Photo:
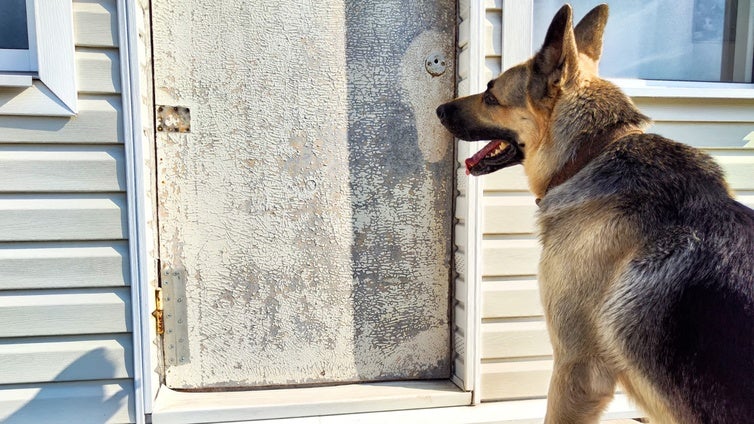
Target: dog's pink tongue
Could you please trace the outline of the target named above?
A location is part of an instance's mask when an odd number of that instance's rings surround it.
[[[471,168],[481,161],[485,156],[496,149],[503,141],[501,140],[493,140],[486,145],[471,157],[465,160],[466,170],[466,175],[469,175]]]

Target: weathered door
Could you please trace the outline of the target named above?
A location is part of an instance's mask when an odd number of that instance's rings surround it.
[[[157,134],[160,258],[169,313],[164,349],[167,385],[176,388],[255,387],[380,380],[446,378],[451,370],[449,300],[453,158],[452,141],[434,117],[434,107],[453,96],[455,3],[451,1],[326,0],[293,2],[275,0],[243,1],[154,0],[153,9],[155,106],[171,116],[173,105],[190,108],[190,132],[171,131],[176,122],[168,115]]]

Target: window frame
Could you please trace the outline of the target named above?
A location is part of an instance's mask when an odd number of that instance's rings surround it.
[[[628,95],[632,97],[656,97],[679,98],[715,98],[748,99],[754,98],[754,83],[701,82],[691,81],[661,80],[630,79],[624,78],[607,78],[606,79],[616,84]]]
[[[0,71],[0,115],[55,116],[74,116],[77,112],[77,100],[73,22],[73,2],[29,0],[27,5],[27,19],[33,20],[33,24],[29,24],[30,54],[37,64],[35,71],[23,72]]]
[[[10,62],[9,70],[1,71],[3,73],[9,73],[14,72],[31,74],[36,73],[38,68],[36,44],[35,0],[26,0],[27,35],[28,41],[28,49],[0,49],[0,63],[6,63]]]
[[[634,78],[623,78],[600,76],[616,84],[628,95],[632,97],[698,98],[713,98],[754,99],[754,81],[750,83],[736,82],[689,81],[675,80],[661,80]],[[519,29],[524,34],[523,38],[515,39],[512,48],[523,55],[520,60],[510,61],[504,59],[503,71],[510,66],[527,59],[536,52],[539,47],[533,45],[533,32],[534,0],[521,0],[522,5],[518,5],[517,10],[528,12],[528,16],[517,16]],[[750,24],[743,30],[751,37],[754,30],[754,25]],[[748,0],[749,16],[754,16],[754,5]],[[508,4],[510,0],[503,0],[504,4]],[[754,39],[750,39],[748,43],[754,43]],[[745,20],[742,16],[738,21]],[[739,8],[743,8],[743,5],[739,4]],[[740,56],[740,52],[735,53]]]

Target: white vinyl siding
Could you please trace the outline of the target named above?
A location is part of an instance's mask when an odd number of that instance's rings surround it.
[[[633,97],[634,101],[640,109],[654,120],[654,125],[647,130],[704,150],[712,156],[724,170],[728,183],[738,201],[754,209],[754,86],[748,85],[752,98],[746,99],[700,98],[677,98]]]
[[[481,279],[481,357],[480,389],[482,401],[512,400],[542,397],[546,393],[551,366],[551,352],[538,295],[536,278],[539,244],[533,233],[535,225],[534,216],[536,209],[533,196],[529,194],[526,180],[521,166],[505,169],[481,178],[482,207],[482,220],[480,230],[482,240]],[[506,41],[504,51],[503,25],[504,1],[487,1],[484,82],[494,78],[506,67],[524,59],[519,51],[512,52],[520,38]],[[523,19],[516,16],[513,20]]]
[[[0,362],[0,421],[11,423],[51,422],[134,422],[134,382],[128,232],[127,224],[124,137],[116,6],[115,0],[76,1],[73,6],[78,115],[72,118],[4,115],[4,106],[0,105],[0,234]]]
[[[485,30],[484,47],[485,64],[483,81],[488,81],[494,78],[501,73],[502,59],[502,6],[503,0],[484,0],[485,12],[484,26]]]
[[[552,363],[551,351],[539,298],[536,276],[540,246],[534,234],[536,205],[533,196],[529,194],[526,180],[521,167],[513,167],[483,177],[483,250],[482,303],[483,307],[482,324],[482,364],[481,383],[482,399],[486,401],[545,397]]]
[[[536,277],[540,248],[535,233],[535,215],[537,208],[528,187],[522,167],[516,166],[482,177],[482,252],[481,401],[502,401],[545,398],[552,366],[551,350],[540,304]],[[715,157],[725,171],[729,183],[740,201],[751,208],[754,204],[754,99],[742,97],[742,90],[730,91],[730,99],[718,95],[713,98],[704,98],[704,90],[696,90],[697,96],[671,98],[656,96],[633,97],[636,105],[656,123],[648,130],[706,150]],[[486,59],[488,76],[493,77],[500,67],[504,69],[529,56],[530,33],[517,29],[513,31],[490,31],[496,39],[487,42]],[[531,1],[512,1],[510,5],[516,7],[515,15],[500,21],[526,26],[527,15],[518,8],[531,10]],[[624,397],[619,395],[617,404],[625,404],[613,410],[621,414],[631,413]],[[500,33],[504,47],[499,54],[494,46]],[[504,1],[503,14],[509,1]]]

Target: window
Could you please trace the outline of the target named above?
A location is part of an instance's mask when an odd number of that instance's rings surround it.
[[[612,46],[604,51],[600,66],[601,75],[612,78],[626,78],[651,80],[745,83],[752,83],[752,71],[754,44],[754,2],[749,0],[650,0],[641,2],[614,2],[610,4],[610,17],[604,40],[605,46]],[[534,48],[540,47],[551,18],[563,2],[558,0],[533,0]],[[575,23],[587,12],[603,1],[595,0],[572,0]]]
[[[77,109],[77,96],[75,82],[73,24],[72,3],[67,1],[29,0],[2,0],[2,9],[0,9],[0,115],[70,116],[75,114]]]
[[[4,0],[4,12],[0,14],[0,72],[31,72],[37,70],[36,46],[36,38],[34,28],[34,19],[33,0]]]

